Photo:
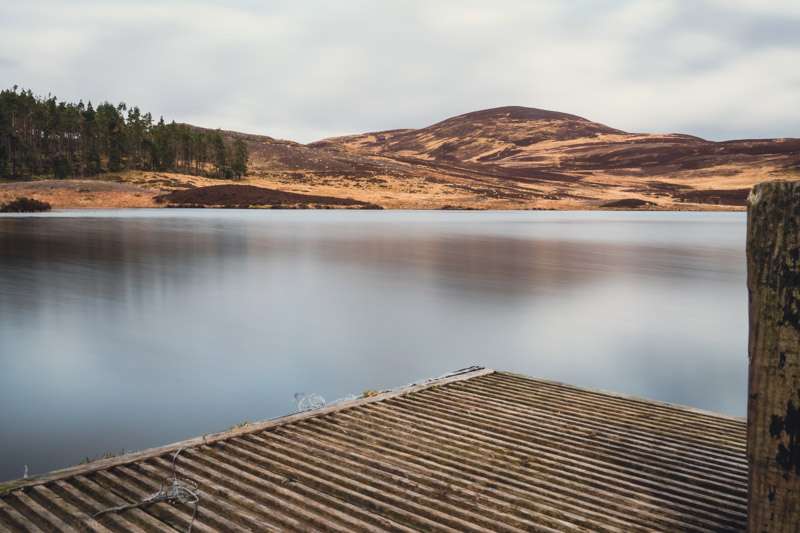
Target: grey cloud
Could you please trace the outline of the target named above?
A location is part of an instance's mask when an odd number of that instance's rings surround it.
[[[161,3],[124,0],[117,2],[40,2],[0,6],[0,18],[11,31],[0,33],[0,49],[14,61],[0,64],[4,79],[43,93],[53,92],[63,98],[127,101],[168,119],[310,141],[326,136],[371,130],[423,126],[455,114],[488,107],[513,104],[562,110],[632,131],[683,131],[713,138],[800,135],[800,109],[796,98],[800,75],[790,59],[800,59],[797,10],[764,8],[755,1],[580,0],[576,2],[507,0],[493,2],[462,0],[383,2],[360,0],[290,2],[218,1]]]
[[[12,59],[6,57],[0,56],[0,68],[14,68],[18,66],[18,62]]]

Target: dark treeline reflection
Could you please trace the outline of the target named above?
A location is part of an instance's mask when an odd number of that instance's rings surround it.
[[[0,428],[0,479],[20,476],[26,463],[36,473],[106,452],[151,446],[291,411],[294,392],[313,391],[331,399],[366,390],[394,386],[476,363],[574,383],[743,415],[746,326],[743,243],[744,217],[738,214],[484,213],[251,212],[183,211],[91,212],[0,218],[0,404]]]

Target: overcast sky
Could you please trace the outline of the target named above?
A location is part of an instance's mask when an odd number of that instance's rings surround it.
[[[452,115],[501,105],[522,105],[574,113],[627,131],[686,132],[713,139],[800,136],[800,0],[517,0],[290,0],[240,0],[183,2],[123,0],[49,2],[0,0],[0,78],[7,87],[16,84],[44,95],[50,92],[61,98],[133,103],[166,119],[310,142],[327,136],[383,129],[425,126]]]

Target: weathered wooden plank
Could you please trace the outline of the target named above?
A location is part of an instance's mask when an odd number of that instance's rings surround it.
[[[536,525],[537,523],[522,515],[515,516],[504,512],[505,505],[499,506],[469,488],[461,488],[436,479],[430,476],[414,475],[412,471],[406,470],[401,472],[388,469],[385,464],[378,466],[371,465],[369,461],[362,457],[355,459],[348,457],[346,450],[339,446],[329,449],[319,446],[310,446],[305,444],[292,433],[292,438],[286,438],[278,432],[273,432],[270,436],[270,446],[288,456],[322,465],[335,464],[338,471],[345,475],[349,472],[357,472],[361,479],[369,478],[371,482],[386,491],[402,489],[412,491],[421,498],[431,498],[429,506],[442,512],[472,520],[477,524],[503,531],[524,531]],[[539,516],[537,525],[547,525],[554,515],[560,515],[564,513],[550,508],[551,516],[546,513]]]
[[[591,485],[573,481],[564,476],[538,471],[533,476],[525,457],[508,455],[503,465],[498,465],[494,453],[484,453],[476,446],[460,448],[449,445],[445,439],[432,439],[430,433],[411,430],[402,424],[395,429],[385,425],[375,432],[366,430],[353,437],[335,427],[295,428],[292,434],[326,441],[348,442],[354,451],[363,452],[370,449],[376,456],[390,457],[402,465],[402,471],[414,471],[417,464],[427,475],[436,477],[447,483],[476,485],[483,492],[535,512],[541,504],[547,504],[576,513],[583,513],[596,519],[598,523],[625,524],[627,530],[635,530],[637,526],[650,530],[657,523],[669,529],[688,531],[718,526],[721,519],[701,525],[703,521],[685,510],[670,514],[670,508],[642,500],[641,493],[630,493],[630,497],[616,486],[609,485],[614,491],[593,490]],[[632,507],[639,508],[635,516],[629,512]]]
[[[492,487],[496,484],[487,480],[471,478],[464,462],[448,476],[446,461],[428,462],[401,459],[386,448],[374,449],[368,439],[359,439],[357,445],[342,434],[325,438],[325,433],[317,427],[314,432],[305,432],[297,428],[289,434],[276,431],[270,436],[274,439],[280,439],[288,446],[293,446],[305,454],[318,454],[323,461],[337,460],[338,463],[367,472],[373,477],[383,479],[390,483],[408,481],[419,487],[428,486],[427,491],[452,506],[465,506],[474,509],[488,519],[504,525],[530,529],[533,525],[542,526],[549,525],[555,528],[564,528],[563,518],[570,517],[574,524],[588,525],[587,520],[599,514],[588,510],[584,516],[577,513],[561,499],[557,500],[542,492],[536,494],[536,499],[530,498],[531,494],[515,495],[513,491],[498,491]],[[595,521],[591,524],[596,531],[631,531],[630,523],[623,524],[606,515],[602,521]]]
[[[238,462],[243,467],[239,468],[230,465],[237,463],[236,457],[228,457],[224,452],[219,453],[197,453],[190,456],[193,460],[213,468],[223,479],[242,481],[236,484],[243,487],[243,492],[263,502],[267,505],[284,509],[314,526],[345,531],[383,531],[384,529],[361,519],[359,509],[351,506],[348,513],[341,512],[337,507],[320,505],[317,500],[324,498],[324,494],[318,493],[316,499],[304,497],[282,486],[276,477],[263,470],[260,476],[252,475],[246,463]]]
[[[550,476],[554,483],[564,486],[572,482],[581,489],[575,489],[582,495],[595,492],[613,497],[627,497],[637,502],[637,509],[650,504],[664,513],[674,512],[687,520],[710,524],[726,524],[733,530],[745,520],[743,501],[735,506],[708,505],[690,498],[664,491],[660,484],[642,486],[634,472],[620,474],[609,470],[602,465],[567,461],[560,451],[547,446],[523,447],[514,447],[505,442],[479,435],[420,416],[409,416],[399,412],[386,409],[385,416],[378,416],[377,411],[383,411],[385,406],[375,407],[369,415],[359,419],[356,410],[337,415],[337,421],[354,417],[353,434],[359,439],[366,440],[383,436],[390,440],[394,436],[382,426],[375,432],[370,432],[369,428],[376,424],[395,426],[397,438],[392,443],[381,441],[382,445],[390,449],[401,443],[406,443],[411,453],[421,453],[420,443],[429,438],[432,445],[427,450],[434,448],[438,451],[432,454],[438,464],[442,461],[440,451],[450,445],[459,464],[463,464],[468,451],[474,450],[489,460],[493,471],[502,469],[504,478],[508,479],[508,471],[518,465],[526,464],[528,468],[536,467],[536,477]],[[334,425],[332,431],[347,434],[349,428]],[[522,483],[534,483],[535,479],[523,476]],[[319,427],[314,427],[313,432],[320,432]]]
[[[234,523],[221,519],[202,505],[202,493],[196,519],[192,524],[193,509],[186,505],[173,505],[169,503],[160,503],[146,507],[146,511],[181,531],[187,530],[191,522],[193,531],[208,533],[222,530],[229,531],[240,531]],[[141,501],[151,495],[160,488],[159,484],[154,482],[123,466],[110,470],[97,472],[94,475],[105,484],[111,484],[114,491],[122,491],[133,500]]]
[[[728,505],[735,496],[726,491],[708,489],[694,484],[697,479],[681,479],[667,471],[662,474],[647,471],[637,464],[627,461],[617,462],[614,458],[596,451],[582,450],[578,451],[569,447],[552,447],[548,437],[532,432],[520,431],[512,427],[488,423],[481,417],[473,415],[465,411],[457,417],[445,410],[410,399],[408,402],[396,403],[389,401],[385,404],[397,407],[413,416],[433,420],[446,420],[449,428],[458,428],[466,434],[476,434],[513,446],[517,446],[535,453],[537,449],[544,449],[555,454],[555,458],[564,463],[571,463],[579,467],[596,467],[610,472],[614,478],[635,480],[640,485],[671,492],[676,496],[680,495],[689,500],[704,500],[711,507]]]
[[[312,465],[299,464],[295,461],[288,461],[282,456],[260,445],[260,443],[246,442],[243,438],[229,444],[233,448],[251,452],[250,458],[266,468],[272,468],[287,477],[359,505],[407,525],[425,530],[431,530],[457,532],[463,530],[455,526],[452,519],[433,510],[428,509],[412,501],[407,501],[394,495],[387,496],[370,484],[363,484],[343,477]],[[467,525],[466,530],[480,529]],[[464,525],[463,521],[457,520],[459,526]]]
[[[236,508],[245,511],[245,520],[251,520],[258,527],[268,525],[287,530],[301,531],[313,529],[309,526],[315,522],[303,509],[298,508],[290,503],[276,499],[264,503],[265,493],[257,494],[240,481],[239,476],[228,476],[194,459],[190,454],[181,458],[181,469],[202,485],[204,489],[232,504],[231,508]],[[168,471],[170,463],[158,458],[152,461],[152,465]],[[344,531],[344,529],[330,528],[324,528],[330,531]],[[316,528],[321,528],[326,524],[316,523]]]
[[[34,533],[42,533],[43,531],[34,521],[20,513],[18,510],[4,501],[0,500],[0,521],[8,525],[7,531],[24,531]]]
[[[77,488],[85,492],[90,495],[96,500],[106,505],[108,508],[140,502],[141,500],[132,501],[124,499],[117,495],[114,491],[105,489],[92,480],[84,476],[76,476],[73,481]],[[169,531],[174,529],[169,524],[164,523],[150,515],[140,508],[131,508],[117,513],[123,515],[127,519],[133,522],[138,526],[147,531],[155,532],[160,531]]]
[[[236,449],[228,453],[219,453],[209,456],[205,456],[204,460],[218,459],[220,463],[225,463],[233,465],[245,472],[251,473],[262,481],[268,480],[283,489],[281,493],[287,494],[287,497],[300,497],[304,503],[320,508],[321,512],[340,511],[351,519],[357,518],[366,523],[372,523],[381,530],[394,531],[409,533],[414,530],[369,510],[353,504],[345,499],[341,499],[303,483],[296,483],[294,479],[286,477],[270,469],[260,466],[260,457],[245,449]]]
[[[616,454],[658,471],[668,470],[675,473],[685,472],[691,475],[703,475],[710,483],[713,479],[721,486],[741,488],[742,495],[746,494],[747,486],[746,478],[742,474],[742,461],[731,461],[730,454],[721,454],[716,450],[705,453],[702,448],[685,446],[680,452],[668,442],[656,437],[631,435],[623,429],[617,430],[613,419],[595,421],[589,417],[582,418],[578,415],[560,410],[556,413],[545,408],[522,408],[510,403],[474,396],[458,391],[442,394],[418,395],[419,400],[426,401],[430,397],[430,404],[446,407],[466,407],[486,420],[496,422],[500,425],[534,430],[549,437],[553,444],[584,445],[604,449],[609,453]]]
[[[41,501],[45,501],[53,508],[54,512],[60,515],[65,525],[66,524],[80,523],[81,529],[88,529],[96,532],[105,533],[111,532],[107,527],[78,509],[63,498],[44,485],[38,485],[31,488],[30,493],[32,497],[38,497]]]
[[[207,480],[204,480],[200,504],[198,508],[198,515],[202,515],[201,519],[204,520],[207,515],[211,516],[214,522],[223,522],[230,525],[224,529],[234,531],[263,530],[275,530],[274,526],[256,517],[246,508],[242,508],[232,504],[227,491]],[[171,476],[171,468],[162,469],[155,465],[144,462],[129,466],[129,468],[139,470],[154,479],[163,479]],[[187,510],[189,505],[183,505]]]
[[[66,499],[70,500],[74,505],[84,512],[90,517],[108,507],[88,494],[80,490],[73,485],[73,480],[58,480],[51,485],[51,488],[62,495]],[[144,529],[124,517],[111,513],[96,519],[102,524],[112,529],[128,531],[135,533],[145,533]]]
[[[682,406],[676,415],[662,413],[657,409],[651,410],[641,401],[629,406],[618,406],[612,401],[605,402],[593,395],[582,396],[574,391],[536,380],[523,384],[513,380],[503,381],[506,377],[505,373],[498,373],[494,380],[490,375],[485,379],[472,381],[452,388],[484,392],[490,398],[510,398],[522,406],[550,406],[555,411],[565,410],[577,414],[587,420],[612,420],[632,432],[658,437],[668,442],[686,444],[689,437],[697,445],[712,451],[724,444],[737,448],[744,448],[747,422],[743,419],[720,419],[691,410],[688,414]]]

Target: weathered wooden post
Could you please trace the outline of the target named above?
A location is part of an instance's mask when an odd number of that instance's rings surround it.
[[[750,195],[748,212],[747,249],[750,329],[749,344],[748,453],[749,479],[748,529],[749,533],[800,532],[800,182],[777,181],[756,185]]]

